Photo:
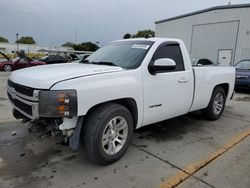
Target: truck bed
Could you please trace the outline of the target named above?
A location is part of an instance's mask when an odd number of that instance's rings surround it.
[[[228,90],[227,95],[227,99],[228,99],[232,96],[234,88],[235,81],[235,77],[232,77],[232,74],[235,74],[235,68],[233,67],[228,67],[208,66],[195,66],[194,68],[193,66],[194,80],[194,86],[193,101],[191,106],[190,111],[196,111],[194,110],[202,109],[207,107],[213,91],[213,88],[221,83],[227,83]]]

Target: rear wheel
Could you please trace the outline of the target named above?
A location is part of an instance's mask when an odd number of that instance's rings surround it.
[[[216,120],[220,118],[224,110],[225,106],[226,98],[225,91],[221,86],[220,88],[219,86],[215,88],[212,94],[212,96],[209,103],[208,107],[202,110],[201,111],[204,117],[209,120]]]
[[[5,70],[3,71],[9,72],[13,70],[12,65],[7,65],[9,64],[5,65],[4,65],[3,69]]]
[[[89,116],[86,121],[84,125],[83,139],[83,143],[86,155],[90,160],[100,164],[109,164],[114,162],[118,160],[123,156],[127,149],[129,145],[132,136],[133,130],[133,121],[132,116],[128,109],[121,105],[111,103],[113,104],[108,104],[102,105],[96,108]]]

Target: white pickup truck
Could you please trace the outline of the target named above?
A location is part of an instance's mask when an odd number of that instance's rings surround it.
[[[41,66],[29,68],[13,72],[8,80],[7,91],[10,102],[13,106],[13,113],[15,117],[26,121],[41,122],[43,126],[48,126],[52,130],[61,132],[68,140],[70,147],[76,150],[83,144],[86,155],[91,160],[101,164],[109,164],[121,158],[127,149],[134,129],[150,124],[178,116],[201,109],[203,116],[210,120],[216,120],[222,115],[226,100],[231,98],[234,90],[235,76],[235,67],[192,67],[188,53],[184,44],[181,40],[164,38],[149,38],[147,39],[134,39],[114,41],[103,47],[91,55],[84,62]]]

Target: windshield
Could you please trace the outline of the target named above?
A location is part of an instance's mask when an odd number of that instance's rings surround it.
[[[243,69],[250,70],[250,60],[246,60],[242,61],[235,65],[235,67],[239,69]]]
[[[113,42],[101,48],[91,55],[84,61],[83,62],[103,65],[118,66],[128,69],[134,69],[138,67],[139,67],[148,51],[154,42],[150,41],[122,41],[120,42]]]
[[[15,57],[17,58],[13,58],[12,61],[14,62],[20,59],[20,57]]]

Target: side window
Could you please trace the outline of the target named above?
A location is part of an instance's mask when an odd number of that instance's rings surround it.
[[[58,56],[58,60],[63,61],[65,59],[61,56]]]
[[[152,60],[154,61],[158,59],[164,58],[168,58],[174,60],[176,64],[176,69],[172,71],[181,71],[185,70],[184,68],[184,64],[182,55],[181,50],[179,46],[179,44],[163,44],[158,48],[153,56]]]
[[[55,61],[56,59],[57,58],[53,55],[52,55],[50,56],[49,57],[49,61]]]
[[[58,61],[60,61],[62,59],[61,56],[57,55],[53,57],[55,58],[54,59]]]

